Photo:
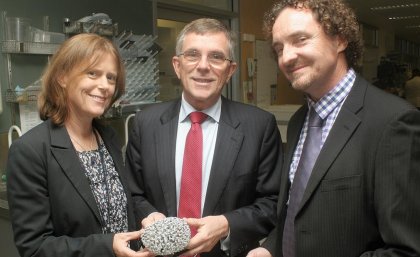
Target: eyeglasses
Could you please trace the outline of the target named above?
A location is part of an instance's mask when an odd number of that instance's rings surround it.
[[[224,54],[220,52],[209,52],[207,56],[207,60],[210,65],[214,67],[220,67],[226,62],[224,61],[228,61],[231,63],[233,60],[226,58]],[[182,55],[183,57],[184,55],[185,60],[191,64],[196,64],[201,60],[202,56],[202,55],[199,51],[195,50],[188,50],[178,55],[178,57]]]

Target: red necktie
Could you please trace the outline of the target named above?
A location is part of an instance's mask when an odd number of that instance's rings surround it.
[[[202,179],[202,163],[203,139],[201,125],[200,125],[207,117],[207,115],[201,112],[192,112],[190,115],[191,127],[187,135],[185,146],[183,161],[179,202],[178,217],[183,218],[201,218],[201,201]],[[198,232],[193,228],[190,233],[192,237]]]

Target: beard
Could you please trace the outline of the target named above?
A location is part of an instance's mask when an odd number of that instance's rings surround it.
[[[306,72],[302,73],[296,74],[290,74],[289,79],[290,82],[293,89],[304,92],[306,92],[308,88],[310,88],[314,81],[315,81],[315,77],[314,74]]]

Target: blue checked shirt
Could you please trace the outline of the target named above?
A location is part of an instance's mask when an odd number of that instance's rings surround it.
[[[341,81],[329,92],[324,96],[316,103],[312,101],[308,96],[307,100],[308,108],[315,108],[315,110],[318,114],[324,121],[322,129],[322,142],[321,149],[333,125],[340,110],[354,83],[356,76],[354,69],[350,69]],[[305,141],[308,129],[308,116],[309,112],[308,110],[305,120],[300,136],[297,146],[293,155],[292,160],[290,167],[290,171],[289,176],[292,183],[301,155],[304,142]]]

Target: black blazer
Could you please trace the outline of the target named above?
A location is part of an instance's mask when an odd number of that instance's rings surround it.
[[[386,256],[420,256],[420,202],[418,198],[420,194],[420,113],[402,99],[384,92],[357,76],[354,86],[342,107],[315,164],[295,220],[296,242],[296,257],[327,257]],[[307,110],[306,104],[291,118],[288,129],[286,157],[282,175],[279,198],[279,219],[276,230],[271,233],[264,245],[275,257],[282,256],[282,237],[290,182],[288,178],[292,156],[298,141]]]
[[[276,206],[279,184],[280,170],[282,163],[282,149],[281,140],[276,121],[273,115],[256,107],[235,102],[222,98],[221,114],[214,155],[203,212],[203,216],[224,214],[228,220],[230,228],[230,256],[244,255],[251,249],[257,246],[259,240],[265,237],[274,226],[276,218]],[[173,101],[154,105],[138,113],[134,119],[127,149],[127,167],[131,170],[135,183],[131,187],[135,204],[135,210],[139,221],[152,212],[157,211],[169,216],[177,216],[175,174],[175,153],[178,118],[181,100]],[[204,253],[200,256],[220,256],[224,255],[218,243],[210,253]]]
[[[16,246],[21,256],[61,256],[114,256],[112,248],[113,234],[102,234],[99,210],[83,170],[65,127],[53,125],[49,119],[26,133],[20,138],[14,141],[9,151],[9,156],[7,164],[8,180],[7,184],[10,213]],[[132,207],[132,202],[127,186],[127,181],[125,177],[120,144],[117,136],[111,128],[95,125],[112,157],[126,192],[128,200],[129,230],[135,230],[135,224]]]

